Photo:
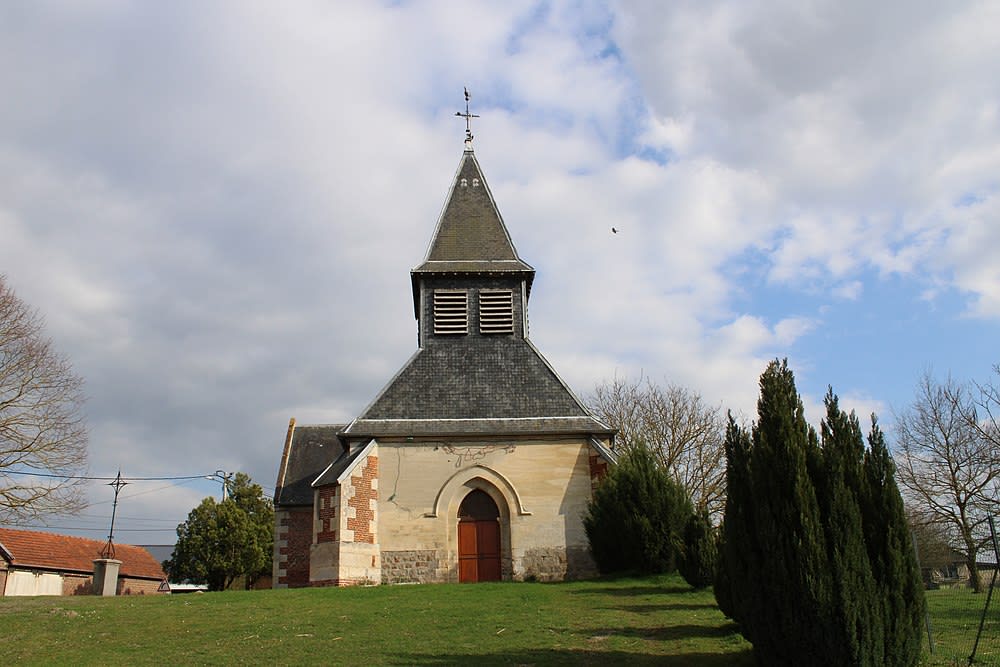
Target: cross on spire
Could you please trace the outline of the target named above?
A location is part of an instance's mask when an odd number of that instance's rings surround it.
[[[460,112],[456,112],[456,116],[466,118],[466,135],[465,144],[467,150],[471,150],[473,135],[471,132],[471,118],[479,118],[479,115],[470,113],[470,94],[466,86],[464,87],[465,105],[466,106],[465,113]]]

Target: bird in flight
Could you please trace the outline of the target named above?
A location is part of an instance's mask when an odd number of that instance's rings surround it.
[[[619,230],[618,231],[615,227],[611,227],[611,229],[612,233],[617,234]]]

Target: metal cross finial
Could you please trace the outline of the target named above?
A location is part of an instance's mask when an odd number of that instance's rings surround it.
[[[456,112],[456,116],[465,118],[467,127],[466,130],[466,137],[465,142],[467,150],[471,150],[471,146],[473,138],[473,134],[471,132],[471,118],[479,118],[479,115],[470,113],[470,94],[467,88],[464,88],[465,102],[466,108],[465,113],[460,112]]]
[[[113,533],[118,497],[121,489],[129,483],[122,480],[120,468],[114,481],[108,483],[108,485],[113,487],[115,494],[113,504],[113,509],[109,534],[108,541],[100,553],[102,557],[108,559],[114,559],[115,555],[115,551],[113,543]]]

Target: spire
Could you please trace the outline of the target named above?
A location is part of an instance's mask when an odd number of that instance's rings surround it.
[[[474,153],[468,149],[463,155],[446,203],[440,217],[425,260],[421,265],[414,269],[413,273],[486,273],[509,272],[534,274],[534,270],[519,257],[488,187]]]
[[[482,274],[515,276],[524,282],[529,295],[535,270],[519,257],[487,184],[472,148],[471,119],[480,117],[471,113],[469,106],[470,96],[465,88],[466,113],[456,112],[456,116],[466,118],[465,149],[445,204],[436,226],[427,254],[423,262],[411,271],[415,313],[419,319],[419,297],[422,278],[429,275]]]

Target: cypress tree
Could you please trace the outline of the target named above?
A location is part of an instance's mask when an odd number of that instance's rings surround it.
[[[739,620],[750,630],[756,654],[768,664],[782,665],[827,664],[829,645],[838,638],[830,635],[831,588],[824,533],[818,501],[809,469],[819,457],[817,435],[805,420],[803,407],[787,362],[772,361],[761,376],[757,423],[752,430],[750,457],[751,496],[748,500],[753,509],[757,548],[751,552],[755,561],[749,564],[750,599],[745,617]]]
[[[762,665],[914,665],[919,658],[923,591],[891,459],[874,418],[868,451],[856,416],[842,411],[831,388],[826,397],[826,416],[821,426],[822,443],[804,420],[802,405],[786,362],[773,361],[762,376],[757,420],[749,435],[731,419],[726,438],[728,490],[720,564],[716,579],[719,607],[737,621]]]
[[[688,584],[697,589],[705,588],[713,583],[717,561],[718,541],[716,533],[711,524],[707,510],[703,509],[699,512],[691,514],[684,528],[683,539],[683,552],[678,564],[678,570]]]
[[[752,633],[753,628],[745,623],[752,595],[751,576],[751,563],[759,562],[758,545],[756,540],[750,474],[750,458],[751,440],[749,434],[737,424],[729,412],[725,440],[727,486],[725,517],[721,527],[719,562],[714,591],[717,602],[724,614],[741,624],[741,631],[748,640],[753,642]]]
[[[882,614],[862,525],[861,495],[865,492],[862,465],[864,453],[864,440],[856,415],[846,414],[839,408],[838,399],[830,389],[825,399],[827,414],[821,425],[823,465],[815,474],[825,530],[833,591],[831,637],[833,641],[829,647],[830,664],[859,665],[881,665],[883,656]]]
[[[889,666],[915,665],[920,656],[925,599],[919,569],[900,494],[894,478],[895,467],[875,418],[872,414],[872,427],[868,438],[869,448],[864,457],[863,472],[865,483],[861,504],[870,561],[878,590],[879,604],[885,636],[884,654],[878,663]]]

